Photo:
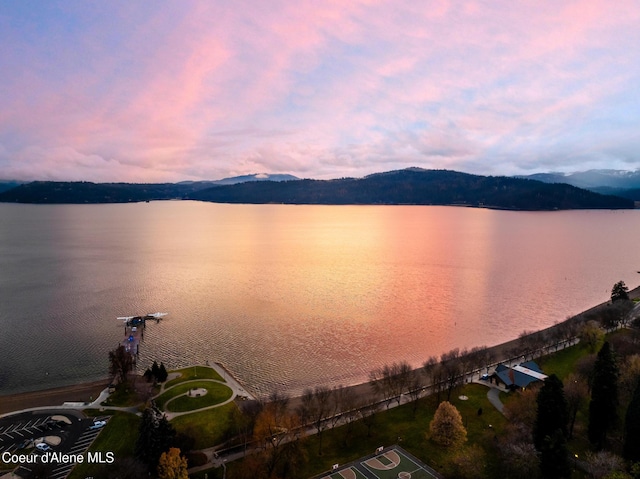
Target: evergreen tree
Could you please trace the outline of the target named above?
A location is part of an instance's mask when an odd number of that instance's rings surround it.
[[[616,410],[618,401],[618,397],[617,384],[619,373],[614,353],[609,343],[605,342],[599,352],[594,367],[592,392],[591,401],[589,407],[589,415],[588,436],[590,441],[598,451],[603,448],[606,440],[607,433],[617,420],[617,414]]]
[[[143,413],[138,432],[138,437],[135,446],[135,457],[148,466],[151,461],[152,450],[154,449],[155,437],[155,432],[157,425],[156,413],[150,408],[146,408]]]
[[[162,383],[166,381],[168,376],[168,373],[163,363],[161,363],[159,369],[157,377],[158,378],[158,382]]]
[[[135,448],[135,455],[139,459],[151,470],[155,470],[162,453],[168,451],[173,444],[176,436],[176,432],[165,416],[150,408],[146,408],[143,413],[142,420],[139,427],[139,433]]]
[[[160,368],[159,367],[157,361],[154,361],[151,370],[151,374],[155,381],[158,381],[158,377],[160,372]]]
[[[640,382],[638,382],[634,391],[633,396],[626,413],[625,422],[624,446],[623,453],[624,457],[629,460],[635,462],[640,462]]]
[[[551,435],[546,435],[540,450],[540,467],[542,475],[545,479],[552,479],[567,478],[571,476],[571,469],[565,436],[559,427]]]
[[[567,402],[565,398],[563,384],[555,374],[553,374],[545,379],[543,387],[540,390],[537,397],[537,413],[533,430],[533,434],[534,444],[537,450],[542,451],[548,437],[553,437],[558,429],[565,439],[567,435],[567,427],[569,416]]]
[[[628,292],[628,288],[624,282],[625,281],[618,281],[613,287],[611,293],[611,301],[614,302],[620,300],[629,300]]]

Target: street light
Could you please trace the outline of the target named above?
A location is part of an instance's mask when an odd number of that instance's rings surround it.
[[[222,463],[223,469],[223,479],[226,479],[226,459],[223,459]]]
[[[574,473],[577,469],[577,461],[579,456],[577,455],[579,454],[574,454]]]

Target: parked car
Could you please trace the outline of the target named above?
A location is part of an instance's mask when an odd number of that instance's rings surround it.
[[[43,442],[42,443],[38,443],[35,447],[40,451],[46,452],[51,450],[51,447],[47,444]]]
[[[105,421],[99,420],[101,421],[95,421],[92,426],[89,427],[89,429],[97,429],[101,428],[106,425],[106,421]]]

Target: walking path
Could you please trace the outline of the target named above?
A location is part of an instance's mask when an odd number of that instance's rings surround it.
[[[495,387],[490,387],[490,388],[487,394],[487,397],[489,401],[500,413],[504,415],[504,406],[500,399],[499,395],[501,391]]]
[[[102,405],[110,396],[109,387],[102,390],[96,399],[90,402],[66,402],[61,405],[25,408],[20,410],[15,410],[4,414],[0,414],[0,418],[30,411],[59,410],[68,410],[82,411],[89,409],[107,409],[117,411],[122,411],[131,413],[141,415],[138,409],[139,405],[127,407],[109,406]],[[172,413],[168,412],[165,413],[170,420],[178,416],[202,411],[222,406],[231,402],[237,397],[244,399],[255,399],[253,395],[245,390],[245,389],[221,364],[213,363],[213,365],[208,364],[201,367],[208,367],[214,370],[223,378],[224,382],[212,379],[195,379],[190,381],[209,381],[223,384],[231,389],[232,393],[231,397],[224,402],[198,409],[189,411]],[[160,392],[155,397],[177,386],[189,381],[184,381],[165,389],[165,384],[162,384]],[[180,376],[180,373],[171,373],[169,380]]]
[[[223,406],[233,401],[237,396],[237,390],[230,388],[228,383],[212,379],[194,379],[179,383],[161,392],[169,391],[174,388],[192,382],[202,383],[203,382],[208,382],[225,385],[231,390],[231,396],[226,400],[222,402],[196,409],[180,412],[169,412],[167,409],[168,404],[178,398],[189,394],[188,392],[175,396],[164,403],[164,414],[169,421],[177,417],[189,414],[191,414]]]
[[[222,364],[214,362],[211,366],[207,361],[207,365],[218,372],[223,378],[225,382],[234,392],[238,397],[245,399],[255,400],[256,399],[251,393],[247,392],[244,388],[226,368]]]

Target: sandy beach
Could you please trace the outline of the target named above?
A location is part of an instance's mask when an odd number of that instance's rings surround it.
[[[65,402],[87,402],[97,397],[109,384],[109,380],[105,378],[104,380],[79,384],[38,391],[13,394],[4,396],[0,396],[0,414],[4,414],[13,411],[31,408],[49,406],[56,406],[61,405]]]

